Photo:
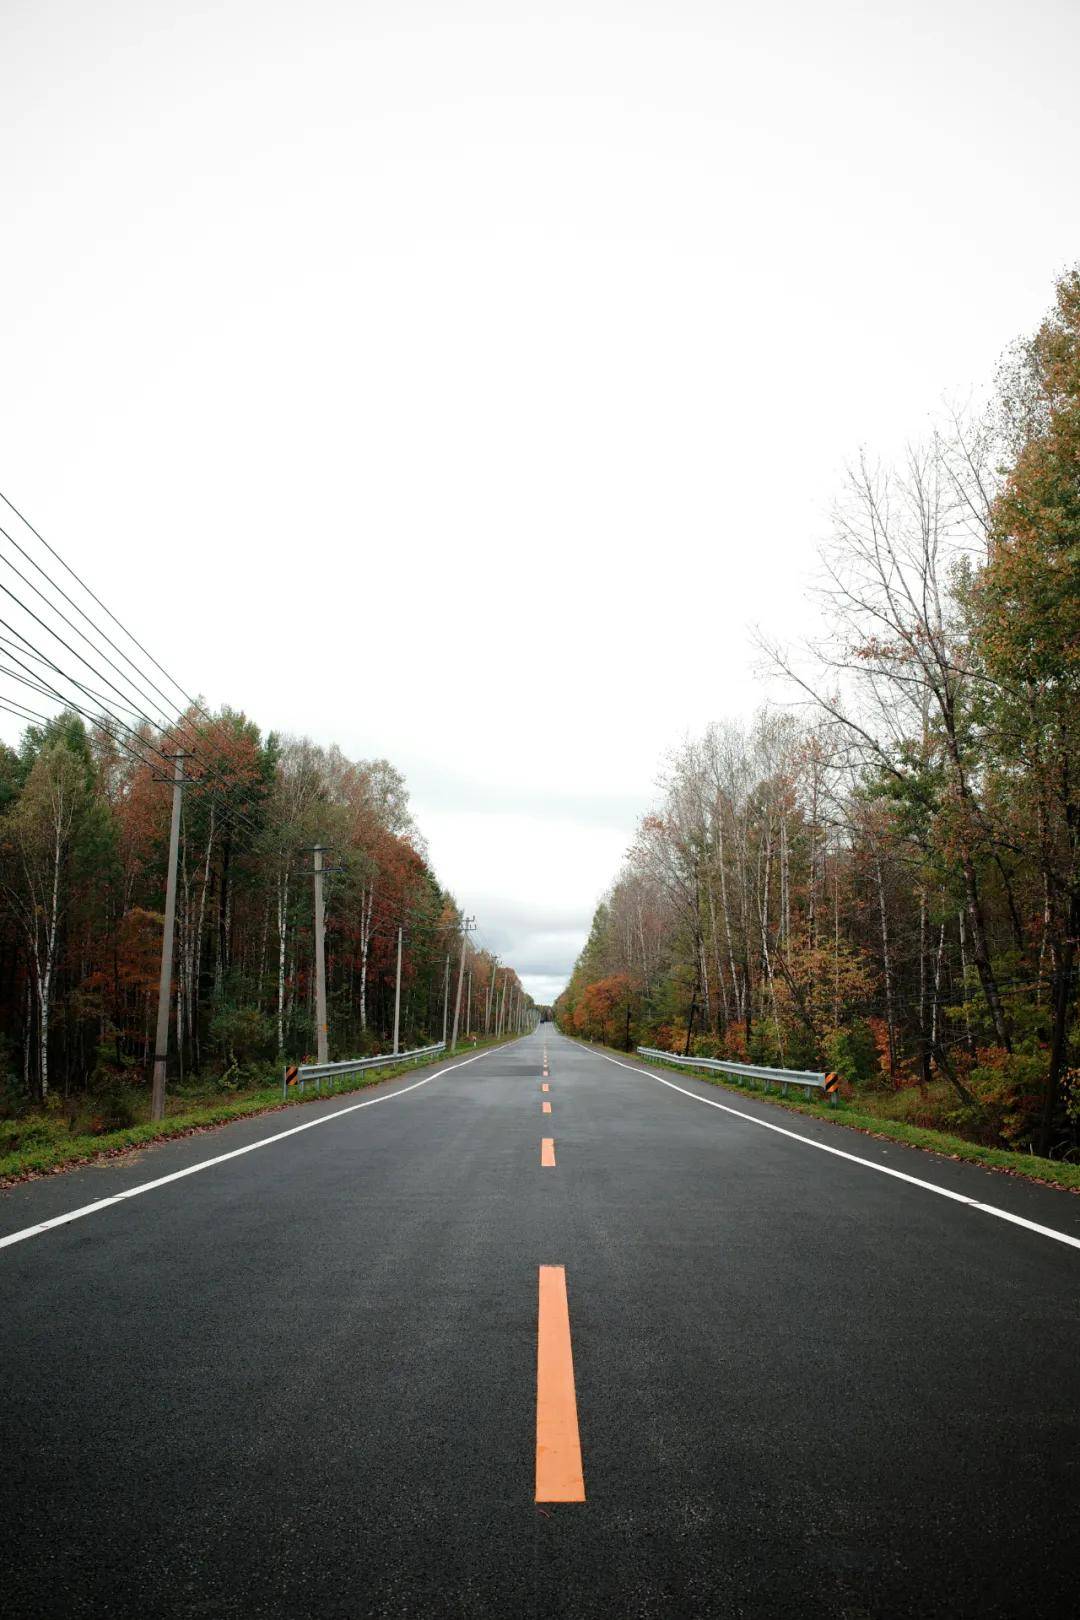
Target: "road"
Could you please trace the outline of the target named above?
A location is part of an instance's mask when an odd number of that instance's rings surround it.
[[[351,1096],[253,1120],[0,1193],[0,1356],[5,1370],[1,1526],[5,1616],[698,1616],[1059,1615],[1076,1609],[1080,1494],[1080,1199],[818,1123],[631,1059],[619,1064],[544,1027],[516,1043]],[[45,1224],[92,1203],[93,1212],[59,1226]]]

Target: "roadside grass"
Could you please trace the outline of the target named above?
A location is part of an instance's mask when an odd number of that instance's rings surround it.
[[[603,1047],[613,1057],[651,1067],[661,1067],[738,1095],[751,1096],[757,1101],[883,1139],[891,1140],[957,1161],[965,1161],[1071,1192],[1080,1194],[1080,1165],[1066,1164],[1033,1155],[974,1143],[948,1133],[868,1112],[842,1101],[834,1105],[825,1100],[806,1100],[785,1096],[734,1076],[721,1076],[681,1066],[676,1059],[670,1062],[639,1058],[636,1054]]]
[[[283,1099],[280,1075],[275,1081],[224,1099],[209,1088],[204,1100],[189,1093],[167,1096],[167,1117],[162,1121],[141,1120],[114,1130],[91,1134],[72,1132],[65,1116],[40,1113],[9,1120],[0,1119],[0,1143],[7,1139],[9,1150],[0,1155],[0,1187],[46,1175],[55,1174],[92,1161],[111,1158],[143,1146],[212,1129],[249,1116],[290,1109],[334,1097],[355,1093],[422,1068],[470,1057],[483,1050],[521,1037],[512,1035],[459,1043],[456,1052],[420,1063],[412,1061],[326,1083]],[[143,1108],[149,1109],[149,1096],[140,1098]]]

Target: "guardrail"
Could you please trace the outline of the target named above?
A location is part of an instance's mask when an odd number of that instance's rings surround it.
[[[314,1080],[319,1090],[324,1078],[330,1079],[362,1072],[382,1066],[397,1065],[411,1061],[433,1058],[445,1050],[445,1043],[440,1041],[427,1047],[408,1051],[347,1060],[319,1065],[290,1065],[285,1068],[283,1080],[283,1099],[287,1097],[289,1084],[296,1084],[302,1091],[307,1081]]]
[[[728,1073],[738,1077],[762,1080],[767,1090],[772,1082],[778,1084],[785,1096],[790,1085],[802,1087],[809,1098],[812,1089],[821,1090],[835,1104],[839,1086],[839,1075],[830,1072],[802,1071],[744,1064],[723,1060],[686,1056],[640,1046],[636,1048],[638,1055],[678,1065]]]

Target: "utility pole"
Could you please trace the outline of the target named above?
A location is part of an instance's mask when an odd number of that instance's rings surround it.
[[[442,1043],[445,1048],[448,1032],[448,1002],[449,986],[450,954],[448,950],[445,957],[442,1032]]]
[[[397,1054],[399,1049],[400,1006],[401,988],[402,952],[403,929],[400,924],[397,931],[397,948],[395,994],[393,1045],[393,1053]]]
[[[492,1034],[495,990],[497,971],[497,958],[492,957],[491,977],[485,999],[484,1034],[488,1035]]]
[[[326,846],[313,846],[314,907],[316,981],[316,1016],[317,1062],[325,1065],[328,1061],[328,1028],[326,986],[325,946],[325,918],[323,884],[323,856]]]
[[[467,936],[475,927],[475,918],[463,919],[461,934],[461,945],[459,961],[451,1046],[451,1051],[456,1048],[458,1038]]]
[[[467,1040],[471,1033],[472,988],[472,980],[473,976],[471,964],[467,972],[466,1013],[466,1023],[465,1034]]]
[[[190,754],[178,752],[174,757],[173,792],[166,890],[166,900],[159,987],[159,993],[151,1099],[151,1119],[156,1121],[164,1118],[166,1073],[175,925],[178,850],[182,791],[184,782],[183,762]]]

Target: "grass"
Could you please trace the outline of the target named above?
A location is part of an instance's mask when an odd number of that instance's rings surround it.
[[[146,1145],[207,1130],[254,1115],[303,1106],[329,1097],[351,1094],[442,1060],[437,1058],[420,1065],[410,1061],[324,1083],[319,1091],[311,1084],[304,1093],[282,1099],[280,1078],[240,1095],[206,1102],[181,1095],[167,1098],[168,1115],[163,1121],[144,1120],[110,1131],[92,1134],[71,1132],[65,1118],[43,1113],[0,1123],[0,1140],[9,1125],[9,1135],[23,1138],[23,1143],[0,1157],[0,1187],[73,1168],[78,1165],[115,1156]],[[499,1038],[487,1037],[457,1048],[456,1060],[518,1037],[511,1035]]]
[[[605,1047],[624,1061],[629,1057],[653,1067],[668,1068],[733,1093],[754,1096],[756,1100],[829,1123],[842,1126],[959,1161],[969,1162],[1075,1193],[1080,1193],[1080,1165],[1066,1164],[1029,1154],[975,1143],[945,1132],[882,1116],[843,1102],[813,1101],[784,1097],[733,1076],[722,1076],[681,1066],[677,1060],[662,1063]]]

